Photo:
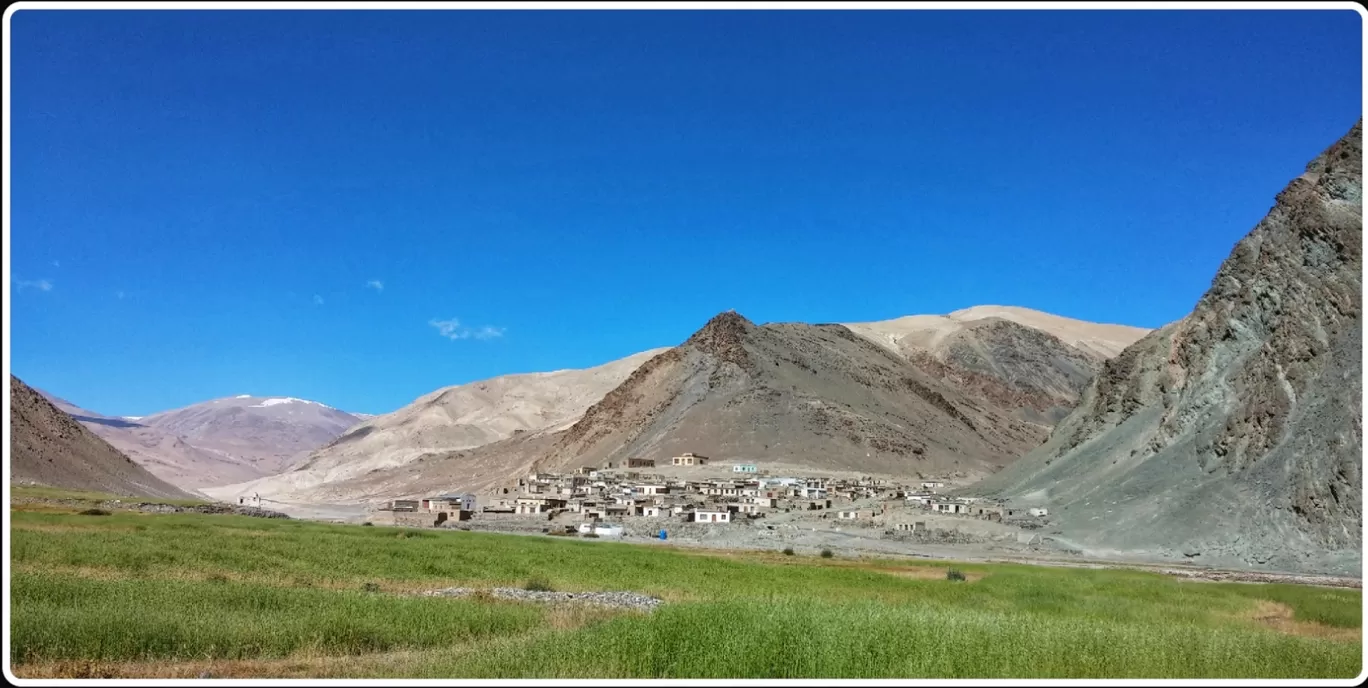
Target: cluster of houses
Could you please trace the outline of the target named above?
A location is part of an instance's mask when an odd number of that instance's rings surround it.
[[[539,473],[528,475],[491,495],[451,494],[417,500],[394,500],[382,508],[396,522],[433,524],[477,518],[526,517],[553,519],[570,513],[585,523],[613,523],[628,519],[667,519],[696,523],[727,524],[742,519],[756,519],[777,511],[820,511],[821,517],[856,521],[886,514],[890,505],[912,506],[941,514],[955,514],[995,520],[1018,517],[1017,511],[974,498],[952,499],[936,493],[945,483],[934,479],[906,485],[870,477],[851,479],[773,477],[749,462],[732,465],[732,478],[696,479],[672,478],[653,472],[655,460],[631,458],[619,463],[606,463],[601,467],[583,467],[567,474]],[[710,459],[690,452],[671,458],[671,466],[705,466]],[[876,499],[880,506],[861,510],[842,507]],[[1044,509],[1031,509],[1030,516],[1045,516]]]

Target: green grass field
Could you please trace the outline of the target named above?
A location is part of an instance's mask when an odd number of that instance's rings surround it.
[[[20,486],[11,486],[11,497],[16,501],[27,499],[42,500],[63,500],[94,505],[104,502],[118,500],[125,502],[151,502],[181,506],[196,506],[210,503],[204,500],[131,497],[126,495],[118,495],[109,493],[32,485],[22,485]]]
[[[1107,677],[1354,677],[1361,664],[1361,600],[1359,590],[1183,581],[1147,572],[785,556],[775,553],[719,553],[576,539],[338,525],[220,515],[116,513],[98,517],[19,505],[12,512],[12,668],[18,676],[174,676],[373,677]],[[520,587],[533,578],[545,580],[558,591],[623,590],[655,595],[668,601],[652,614],[473,599],[418,598],[403,593],[450,586]],[[944,579],[950,566],[966,573],[967,582]]]

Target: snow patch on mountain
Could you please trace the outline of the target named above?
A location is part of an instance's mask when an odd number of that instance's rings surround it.
[[[289,397],[283,398],[270,398],[263,401],[259,404],[251,405],[254,408],[259,408],[273,406],[283,404],[298,403],[315,405],[325,408],[331,408],[319,402]]]

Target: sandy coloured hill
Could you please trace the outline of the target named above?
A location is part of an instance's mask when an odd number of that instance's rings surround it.
[[[437,457],[499,442],[513,436],[558,430],[576,421],[586,409],[628,376],[641,363],[664,350],[657,348],[592,368],[510,375],[439,389],[394,412],[369,419],[309,455],[292,470],[240,485],[232,485],[210,492],[232,498],[248,492],[288,499],[309,499],[319,494],[320,486],[336,483],[377,472],[428,463]],[[477,471],[472,468],[462,474],[468,477]]]
[[[153,475],[62,411],[42,395],[12,375],[10,381],[11,418],[10,477],[12,485],[34,484],[131,496],[183,499],[194,497]]]
[[[1020,307],[978,306],[943,315],[915,315],[885,321],[845,324],[850,330],[928,369],[953,379],[968,375],[986,377],[1018,393],[1027,401],[1017,405],[1032,410],[1021,417],[1051,426],[1073,408],[1085,386],[1104,361],[1147,334],[1149,330],[1136,327],[1090,323]],[[955,384],[972,387],[975,381],[959,378]]]
[[[1184,560],[1211,565],[1354,574],[1361,570],[1362,474],[1362,143],[1361,122],[1315,160],[1279,194],[1270,212],[1234,249],[1190,315],[1151,334],[1112,359],[1090,385],[1077,409],[1060,423],[1046,444],[970,491],[1049,508],[1059,537],[1085,550]]]
[[[1150,330],[1132,326],[1094,323],[1055,315],[1023,307],[990,305],[980,305],[942,315],[914,315],[883,321],[846,324],[850,329],[898,352],[914,349],[935,352],[941,350],[946,340],[979,322],[990,319],[1006,320],[1053,336],[1070,346],[1104,360],[1113,357],[1126,347],[1148,334]]]

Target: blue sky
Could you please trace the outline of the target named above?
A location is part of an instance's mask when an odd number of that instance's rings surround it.
[[[1020,305],[1081,319],[1155,327],[1187,314],[1235,243],[1266,213],[1278,191],[1361,116],[1361,20],[1355,12],[1233,11],[904,12],[28,11],[12,18],[12,371],[27,381],[100,413],[138,415],[234,394],[290,395],[370,414],[392,410],[437,387],[511,373],[589,366],[684,339],[715,313],[733,308],[755,321],[850,322],[950,311],[978,304]]]

